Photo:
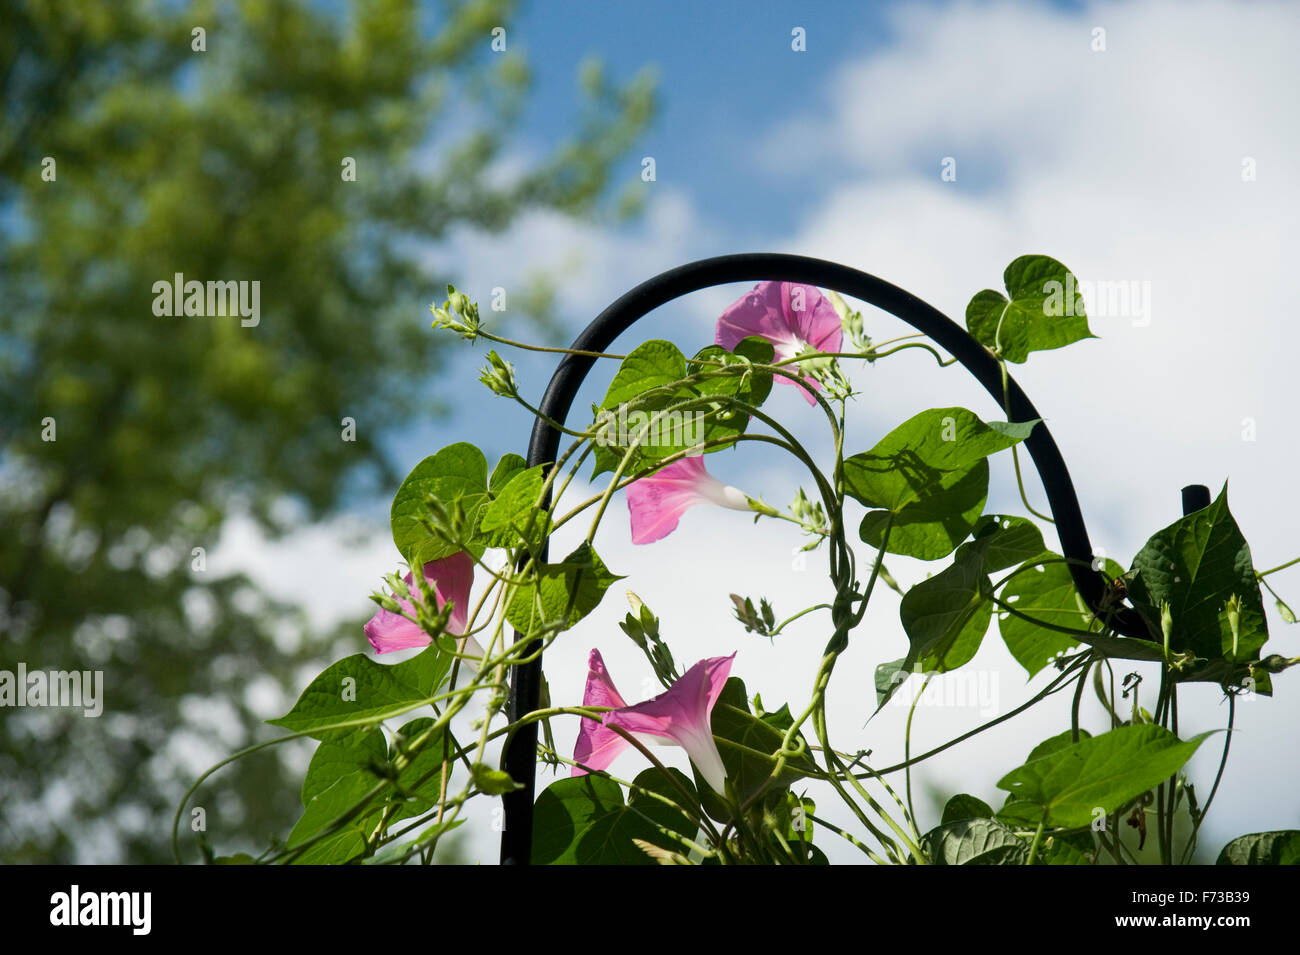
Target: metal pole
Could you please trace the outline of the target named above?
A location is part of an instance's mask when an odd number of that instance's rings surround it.
[[[1190,485],[1181,489],[1182,505],[1184,517],[1205,508],[1211,504],[1211,497],[1209,488],[1204,485]]]

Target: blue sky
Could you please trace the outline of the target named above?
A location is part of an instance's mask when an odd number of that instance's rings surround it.
[[[684,184],[704,216],[742,230],[755,227],[769,233],[796,226],[799,202],[825,186],[814,176],[795,181],[766,172],[753,158],[754,138],[777,118],[821,98],[829,75],[849,55],[864,55],[889,43],[890,26],[879,3],[667,2],[596,4],[566,1],[526,6],[515,34],[530,55],[539,83],[524,125],[525,133],[548,139],[560,133],[573,114],[575,69],[585,56],[601,56],[614,77],[629,79],[643,63],[657,67],[663,108],[645,141],[645,153],[657,157],[660,176]],[[791,49],[793,28],[805,29],[807,50],[798,54]],[[779,201],[756,205],[755,196],[770,190]],[[824,148],[824,144],[800,143],[793,148]]]

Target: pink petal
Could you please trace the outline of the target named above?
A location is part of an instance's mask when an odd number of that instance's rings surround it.
[[[748,499],[743,492],[723,484],[705,470],[702,455],[680,459],[652,474],[630,484],[626,490],[631,522],[632,543],[647,544],[661,539],[677,527],[681,514],[692,505],[706,503],[739,510],[750,510]]]
[[[616,710],[607,715],[606,722],[619,725],[631,732],[645,733],[652,735],[672,737],[675,728],[708,722],[712,709],[726,682],[735,654],[702,660],[690,668],[670,689],[647,701]]]
[[[717,483],[705,470],[702,455],[680,459],[655,473],[632,483],[627,489],[627,500],[630,513],[632,543],[637,544],[648,544],[664,537],[677,527],[681,514],[691,506],[709,500],[701,491],[701,486],[710,481]]]
[[[424,577],[434,586],[436,605],[439,609],[450,600],[453,606],[446,632],[457,635],[462,634],[466,627],[470,591],[472,587],[474,562],[468,554],[461,552],[440,560],[426,563],[423,568]],[[364,626],[364,632],[377,653],[384,653],[407,648],[428,646],[430,639],[420,627],[402,615],[381,608]],[[413,573],[408,573],[404,578],[416,600],[422,600],[422,594],[414,584]],[[414,615],[414,607],[410,601],[398,600],[403,610]]]
[[[598,770],[606,769],[622,751],[629,745],[625,739],[598,721],[585,718],[581,720],[573,759],[591,769]],[[625,707],[625,702],[612,682],[598,650],[593,649],[589,656],[589,671],[584,693],[583,706]],[[572,776],[584,775],[588,770],[575,765],[570,772]]]
[[[727,680],[735,654],[703,660],[694,665],[668,690],[650,700],[606,714],[605,724],[619,727],[633,733],[665,737],[686,749],[692,761],[715,790],[723,793],[725,772],[711,730],[711,712]]]
[[[841,319],[828,299],[815,286],[793,283],[782,283],[782,307],[788,323],[798,339],[819,351],[835,352],[841,350],[843,334]],[[795,308],[802,303],[802,309]]]
[[[598,650],[592,649],[589,655],[589,671],[583,698],[583,706],[619,708],[628,706],[613,683],[601,656]]]
[[[843,334],[841,319],[828,299],[816,287],[804,284],[782,283],[782,307],[788,323],[799,341],[819,351],[836,352],[841,349]],[[802,385],[785,378],[777,378],[781,382],[797,386],[808,404],[816,404],[816,400],[808,388],[821,391],[821,385],[813,377],[804,375]],[[802,304],[802,309],[795,307]]]
[[[425,578],[434,582],[437,605],[440,609],[447,602],[454,603],[448,624],[448,632],[457,635],[464,633],[468,618],[470,592],[473,584],[474,560],[464,551],[438,561],[427,563],[424,568]]]
[[[776,350],[777,359],[792,357],[797,347],[796,334],[787,317],[781,282],[761,282],[726,309],[718,321],[715,332],[715,342],[730,351],[745,337],[757,336],[771,342]]]
[[[805,344],[821,351],[839,351],[842,345],[842,325],[839,317],[827,298],[814,286],[798,283],[761,282],[725,310],[718,322],[715,333],[715,342],[731,351],[746,336],[759,336],[774,344],[774,360],[793,358]],[[803,385],[783,376],[774,376],[777,382],[798,387],[807,402],[815,404],[816,400],[807,388],[820,389],[820,385],[809,376],[803,376]]]
[[[370,643],[378,654],[414,647],[421,647],[429,644],[429,637],[423,630],[400,614],[381,609],[364,625],[364,631]],[[411,602],[399,600],[399,604],[408,612],[413,612]],[[408,573],[407,577],[408,583],[412,578]]]

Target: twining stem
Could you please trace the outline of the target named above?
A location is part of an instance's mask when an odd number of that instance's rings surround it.
[[[774,637],[780,633],[787,625],[810,613],[824,609],[828,610],[833,609],[831,604],[822,603],[804,609],[796,613],[779,623],[767,636]]]
[[[1070,679],[1081,663],[1079,659],[1071,664],[1045,688],[1029,700],[1007,713],[997,717],[925,753],[885,768],[857,775],[859,779],[875,776],[883,776],[919,763],[950,748],[1019,714],[1053,693],[1058,692]]]
[[[507,346],[535,352],[562,354],[605,359],[624,360],[627,356],[619,354],[583,350],[561,347],[552,347],[529,344],[505,338],[486,331],[480,326],[476,331],[476,336]]]
[[[776,366],[803,362],[812,359],[842,358],[851,359],[860,359],[870,362],[896,353],[907,348],[922,348],[934,356],[939,366],[944,367],[954,364],[957,360],[954,356],[945,360],[935,348],[926,343],[910,342],[884,351],[878,351],[878,345],[861,352],[807,352],[772,364]],[[884,345],[900,339],[894,339],[880,344]]]
[[[1228,724],[1221,757],[1210,793],[1204,805],[1194,819],[1192,831],[1182,854],[1182,864],[1187,864],[1196,846],[1198,833],[1202,823],[1208,813],[1216,795],[1225,770],[1235,723],[1235,694],[1229,692],[1228,697],[1229,711]]]
[[[809,812],[806,817],[816,824],[825,827],[843,838],[864,853],[875,863],[881,865],[887,865],[889,861],[884,859],[850,833],[833,823]]]
[[[1086,684],[1088,671],[1092,664],[1093,653],[1089,653],[1086,664],[1080,673],[1072,703],[1071,714],[1071,743],[1078,743],[1080,736],[1080,707],[1083,690]]]
[[[905,761],[910,761],[910,737],[914,713],[919,702],[935,674],[931,673],[926,675],[921,687],[909,709],[906,723],[904,741],[904,753]],[[913,801],[911,779],[911,766],[909,762],[905,770],[905,781],[907,809],[912,819],[916,819]]]
[[[1102,673],[1102,666],[1097,666],[1094,670],[1094,691],[1101,704],[1111,718],[1111,729],[1119,728],[1124,723],[1114,707],[1114,672],[1109,660],[1103,657],[1102,662],[1110,675],[1111,684],[1109,700],[1107,696]]]
[[[1156,788],[1157,800],[1157,830],[1159,854],[1163,865],[1172,864],[1172,820],[1174,813],[1176,776],[1160,782]],[[1168,729],[1174,686],[1170,669],[1167,663],[1162,663],[1160,685],[1156,710],[1154,717],[1156,723]]]
[[[1260,579],[1292,566],[1300,562],[1300,556],[1299,556],[1278,566],[1262,572],[1256,571],[1256,577]]]
[[[1178,775],[1176,771],[1169,779],[1170,799],[1169,817],[1167,823],[1167,830],[1168,858],[1166,864],[1173,864],[1175,826],[1177,810],[1180,799],[1183,795],[1178,786]],[[1170,719],[1170,729],[1176,738],[1179,734],[1178,715],[1177,683],[1171,681],[1169,709]]]

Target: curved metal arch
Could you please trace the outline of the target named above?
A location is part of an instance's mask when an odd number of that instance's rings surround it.
[[[781,253],[743,253],[703,259],[668,270],[636,286],[612,303],[572,342],[573,350],[605,352],[617,337],[652,310],[685,294],[728,283],[764,280],[798,282],[832,290],[887,311],[935,341],[971,373],[1002,408],[1002,375],[995,356],[960,326],[921,299],[873,275],[822,259]],[[1024,444],[1040,476],[1064,556],[1075,560],[1068,565],[1080,594],[1094,611],[1098,610],[1106,584],[1105,575],[1090,569],[1093,553],[1069,471],[1045,422],[1039,424]],[[502,837],[502,864],[528,863],[531,846],[537,735],[536,723],[519,729],[508,745],[504,767],[523,788],[504,797],[505,827]],[[564,422],[579,389],[596,358],[566,354],[554,374],[540,404],[540,411],[554,421]],[[513,669],[509,713],[511,721],[537,708],[540,690],[541,658]],[[539,418],[534,424],[527,459],[530,466],[552,462],[557,458],[561,434]],[[1012,377],[1007,384],[1011,420],[1024,421],[1042,417]],[[1124,607],[1112,619],[1112,626],[1126,636],[1149,639],[1147,628],[1135,609]]]

